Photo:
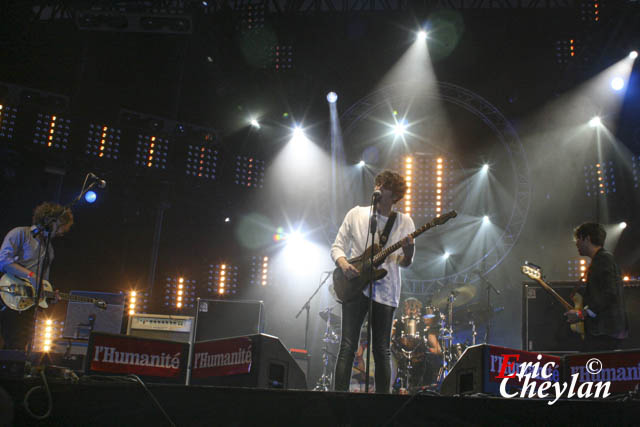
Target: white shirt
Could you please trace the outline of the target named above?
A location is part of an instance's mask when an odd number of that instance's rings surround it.
[[[362,254],[366,248],[365,244],[369,228],[369,220],[370,206],[362,207],[356,206],[347,213],[334,242],[331,249],[331,256],[334,262],[339,258],[345,256],[348,260]],[[387,275],[379,281],[374,282],[373,293],[373,300],[386,305],[398,307],[401,289],[401,278],[399,264],[403,256],[403,251],[399,249],[387,257],[383,264],[379,267],[388,271]],[[385,247],[391,246],[415,230],[414,223],[408,215],[398,212]],[[385,228],[388,217],[377,214],[378,224],[375,242],[379,244],[379,236]],[[362,292],[368,296],[368,287]],[[370,239],[368,245],[372,245]]]

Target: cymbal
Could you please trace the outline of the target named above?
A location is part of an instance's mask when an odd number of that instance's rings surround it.
[[[329,318],[331,326],[336,327],[340,327],[341,325],[341,316],[338,315],[333,313],[328,309],[319,312],[319,316],[324,320],[327,321]]]
[[[471,301],[476,296],[476,290],[474,286],[467,284],[450,284],[441,289],[432,299],[431,305],[438,307],[442,310],[446,309],[450,296],[453,292],[455,298],[453,305],[454,308],[464,305]]]
[[[483,325],[497,313],[504,309],[501,307],[495,307],[490,310],[484,302],[482,303],[476,303],[454,310],[453,315],[454,324],[461,326],[468,325],[471,320],[475,321],[476,326]]]

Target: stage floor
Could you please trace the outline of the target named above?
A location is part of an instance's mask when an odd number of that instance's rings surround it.
[[[425,395],[410,396],[264,389],[148,384],[148,388],[172,421],[178,426],[246,426],[261,425],[294,426],[303,425],[340,426],[373,426],[384,425],[407,426],[445,425],[637,425],[640,418],[640,400],[561,400],[551,406],[544,401],[477,396],[452,397]],[[78,383],[52,379],[48,381],[52,398],[52,408],[50,417],[39,421],[30,416],[22,403],[27,392],[32,388],[43,384],[41,379],[13,380],[1,380],[1,384],[14,401],[13,426],[55,425],[60,426],[80,425],[155,426],[170,425],[145,388],[138,383],[103,377],[92,379],[85,377]],[[38,415],[47,412],[47,398],[42,388],[31,393],[28,400],[30,409]],[[2,419],[6,426],[7,414],[2,414]]]

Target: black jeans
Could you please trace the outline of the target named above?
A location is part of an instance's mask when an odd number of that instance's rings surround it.
[[[364,294],[342,305],[342,336],[335,371],[335,391],[347,391],[349,387],[354,359],[360,336],[360,331],[369,307],[369,300]],[[389,393],[390,389],[391,367],[391,360],[390,343],[392,323],[395,307],[384,305],[374,301],[372,313],[372,352],[375,364],[375,388],[377,393]]]

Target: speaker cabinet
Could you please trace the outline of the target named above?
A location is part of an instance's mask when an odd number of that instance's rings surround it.
[[[122,327],[122,323],[124,308],[124,295],[119,293],[89,292],[91,291],[71,291],[71,295],[104,300],[107,304],[107,310],[101,309],[91,303],[70,301],[67,306],[67,313],[63,333],[63,337],[67,338],[82,339],[89,339],[90,332],[120,333]]]
[[[196,310],[196,341],[212,340],[232,337],[253,335],[262,333],[264,328],[264,309],[262,301],[255,301],[249,300],[243,301],[213,300],[198,298]]]
[[[534,282],[525,282],[523,286],[522,300],[523,304],[522,315],[522,348],[531,351],[561,353],[568,353],[582,351],[582,341],[578,334],[572,332],[562,313],[567,310],[539,285]],[[629,336],[625,341],[624,348],[640,348],[640,281],[625,282],[623,291],[626,309],[629,322]],[[548,283],[556,292],[566,300],[570,302],[569,296],[575,285],[575,281],[556,281]]]
[[[193,351],[190,384],[195,385],[207,385],[241,387],[250,387],[306,390],[306,382],[305,375],[300,367],[277,337],[264,334],[258,334],[251,336],[217,340],[196,342]]]

